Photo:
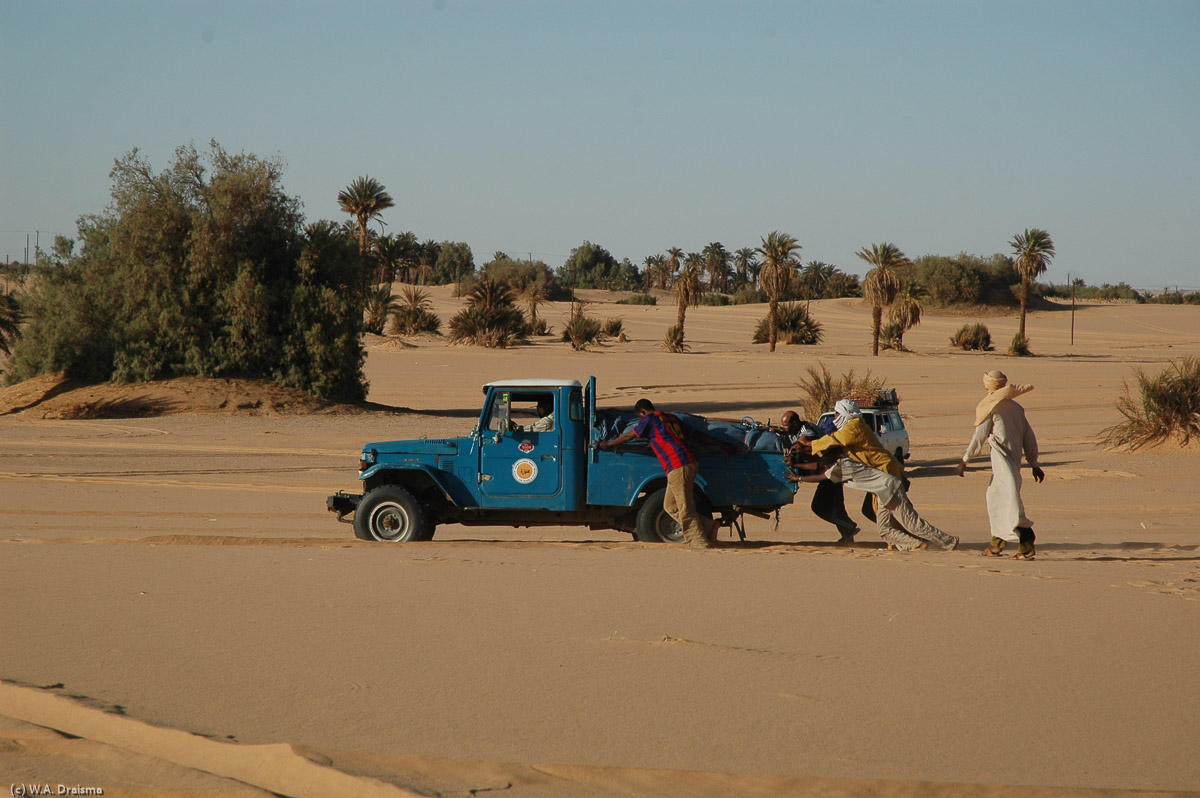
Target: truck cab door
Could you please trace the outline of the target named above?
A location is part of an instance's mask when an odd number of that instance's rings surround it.
[[[553,391],[520,391],[498,390],[492,394],[481,435],[480,458],[480,491],[486,507],[506,507],[543,506],[545,497],[557,495],[562,488],[562,422],[566,409],[557,406],[559,397]],[[522,416],[514,414],[514,405],[527,404],[545,397],[553,404],[549,429],[532,429],[538,422],[536,415]]]

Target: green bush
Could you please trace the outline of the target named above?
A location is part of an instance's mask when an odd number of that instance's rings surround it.
[[[28,296],[27,323],[5,378],[14,382],[52,371],[85,380],[139,381],[186,375],[264,378],[335,400],[356,400],[365,397],[362,341],[364,299],[370,271],[360,262],[356,242],[337,224],[323,221],[304,227],[299,201],[282,193],[280,161],[227,153],[214,142],[206,162],[193,147],[178,148],[168,169],[157,176],[135,150],[117,161],[112,171],[112,200],[102,213],[83,217],[79,221],[80,253],[49,273]]]
[[[962,350],[992,351],[993,347],[990,333],[986,325],[979,323],[964,325],[950,338],[951,345]]]
[[[1008,353],[1009,355],[1018,356],[1032,356],[1032,352],[1029,349],[1029,341],[1027,337],[1023,336],[1018,333],[1012,339]]]
[[[1101,431],[1099,440],[1103,445],[1136,449],[1149,444],[1158,445],[1177,437],[1182,445],[1188,445],[1193,437],[1200,437],[1200,358],[1188,357],[1178,362],[1173,362],[1155,377],[1148,376],[1139,368],[1135,370],[1136,392],[1131,392],[1129,384],[1124,382],[1122,396],[1115,405],[1125,420]]]
[[[600,341],[602,324],[598,319],[587,315],[586,310],[592,303],[585,301],[574,301],[571,305],[569,317],[560,337],[561,341],[570,344],[575,351],[582,351]]]
[[[0,294],[0,352],[11,354],[12,346],[20,336],[20,330],[23,317],[20,302],[14,294]]]
[[[645,293],[636,293],[627,298],[617,301],[616,304],[635,305],[657,305],[657,298],[652,295]]]
[[[777,311],[777,340],[782,343],[800,345],[812,345],[819,344],[823,338],[822,325],[810,316],[804,304],[797,302],[787,302],[779,305]],[[769,316],[759,320],[752,337],[752,342],[758,344],[767,343],[769,339]]]
[[[388,285],[381,285],[367,290],[365,302],[365,317],[364,324],[366,331],[378,335],[383,333],[385,324],[389,316],[397,310],[399,306],[396,301],[396,296],[392,294]]]
[[[727,306],[732,304],[731,296],[725,294],[708,292],[701,296],[699,304],[707,306]]]
[[[438,316],[432,312],[433,303],[428,292],[413,286],[405,286],[401,291],[400,301],[393,312],[389,329],[390,334],[410,336],[423,333],[440,334],[441,322]]]
[[[511,289],[505,284],[494,281],[485,276],[480,278],[467,300],[468,305],[457,313],[449,322],[449,340],[453,343],[462,343],[493,348],[506,348],[527,339],[529,331],[524,315],[515,307]]]

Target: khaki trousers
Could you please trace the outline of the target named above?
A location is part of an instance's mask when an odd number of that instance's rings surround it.
[[[941,548],[948,550],[954,546],[954,538],[920,517],[906,495],[901,490],[886,507],[879,507],[877,525],[880,537],[900,550],[911,550],[920,545],[921,541],[926,541]]]
[[[693,463],[671,470],[667,475],[667,484],[664,500],[664,510],[681,525],[684,538],[689,547],[705,548],[710,544],[701,519],[696,512],[694,497],[694,484],[698,470],[698,464]]]

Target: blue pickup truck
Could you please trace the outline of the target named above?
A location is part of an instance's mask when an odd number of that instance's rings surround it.
[[[390,542],[431,540],[438,523],[518,527],[572,525],[629,532],[638,541],[682,542],[680,526],[662,509],[667,478],[646,440],[636,439],[614,451],[602,451],[597,444],[622,432],[637,421],[630,411],[597,408],[594,376],[585,385],[576,380],[525,379],[490,382],[483,387],[484,401],[478,423],[466,437],[378,442],[364,445],[358,470],[363,494],[339,492],[327,498],[327,507],[341,521],[352,523],[358,539]],[[717,421],[677,413],[682,422],[737,446],[737,454],[696,445],[701,464],[696,484],[698,510],[744,534],[743,514],[766,517],[794,499],[796,485],[787,481],[786,441],[778,432],[746,418],[739,422]]]

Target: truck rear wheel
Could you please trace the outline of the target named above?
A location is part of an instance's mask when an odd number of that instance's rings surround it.
[[[659,542],[682,543],[684,539],[681,525],[664,510],[665,488],[660,488],[649,495],[637,513],[635,536],[639,542]],[[712,513],[706,502],[697,496],[697,512],[702,518],[711,519]]]
[[[400,542],[428,540],[433,538],[434,526],[425,510],[415,498],[405,488],[394,485],[386,485],[375,488],[366,494],[355,511],[354,524],[355,534],[359,539],[386,542]]]

